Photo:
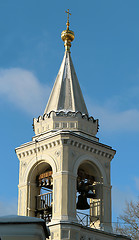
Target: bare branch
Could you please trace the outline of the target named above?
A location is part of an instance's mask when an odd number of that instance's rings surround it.
[[[126,235],[130,237],[135,240],[139,240],[139,199],[136,203],[132,202],[134,201],[126,202],[125,211],[124,209],[123,214],[120,215],[120,218],[123,222],[123,224],[121,224],[118,226],[117,226],[116,230],[120,233],[124,235]]]

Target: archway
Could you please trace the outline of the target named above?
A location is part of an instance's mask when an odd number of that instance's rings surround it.
[[[53,173],[51,165],[46,161],[40,161],[33,165],[29,173],[27,183],[28,181],[28,209],[30,209],[30,211],[28,213],[29,216],[35,216],[41,218],[43,218],[46,222],[50,222],[52,217],[52,213],[53,193],[53,179],[52,175]]]
[[[77,202],[76,206],[78,215],[81,223],[84,225],[89,226],[95,228],[99,228],[102,221],[103,215],[103,178],[102,173],[101,173],[99,168],[92,161],[84,160],[79,166],[77,172]]]

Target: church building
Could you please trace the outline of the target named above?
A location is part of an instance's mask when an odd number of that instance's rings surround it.
[[[35,217],[44,219],[50,230],[50,240],[70,239],[73,240],[97,240],[116,239],[121,240],[130,238],[113,233],[111,215],[111,179],[110,168],[111,162],[116,152],[112,147],[100,142],[97,136],[99,126],[98,120],[89,115],[76,74],[71,57],[70,49],[71,43],[74,39],[74,32],[69,29],[69,9],[67,12],[67,29],[61,33],[61,37],[64,42],[65,50],[64,57],[54,84],[49,100],[42,116],[33,119],[33,125],[35,136],[32,137],[32,141],[26,143],[15,149],[20,162],[19,178],[18,215],[25,216]]]

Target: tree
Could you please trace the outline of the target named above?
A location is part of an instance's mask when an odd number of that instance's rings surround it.
[[[132,202],[134,201],[126,202],[126,206],[124,212],[123,210],[123,214],[121,214],[119,218],[122,222],[117,226],[116,231],[124,235],[131,237],[131,239],[135,240],[139,240],[139,199],[136,203]]]

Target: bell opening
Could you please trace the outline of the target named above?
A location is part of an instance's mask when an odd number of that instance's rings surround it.
[[[52,212],[53,194],[53,184],[52,169],[50,165],[48,163],[47,166],[42,172],[37,175],[36,180],[36,186],[39,190],[39,194],[37,195],[36,196],[36,208],[35,213],[36,217],[38,217],[44,219],[46,223],[49,223],[51,221],[52,217]]]
[[[103,179],[99,170],[96,166],[88,161],[86,161],[79,166],[77,174],[77,190],[76,203],[77,217],[81,223],[81,224],[92,227],[93,228],[99,228],[102,221],[103,215]]]

